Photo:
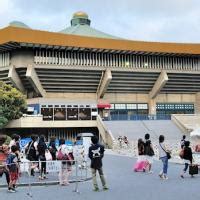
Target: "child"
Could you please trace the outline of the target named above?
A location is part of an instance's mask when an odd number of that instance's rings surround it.
[[[15,188],[17,180],[18,180],[18,168],[19,170],[18,161],[17,155],[16,155],[18,151],[18,147],[16,145],[12,145],[14,146],[11,146],[11,153],[8,155],[7,160],[7,166],[9,171],[10,181],[8,191],[9,192],[13,193],[16,192]]]
[[[181,174],[181,178],[184,178],[184,174],[185,174],[187,170],[189,165],[192,164],[193,157],[192,155],[192,151],[190,147],[188,146],[190,146],[190,142],[189,141],[185,141],[184,146],[184,150],[183,157],[185,165],[185,166],[182,173]]]

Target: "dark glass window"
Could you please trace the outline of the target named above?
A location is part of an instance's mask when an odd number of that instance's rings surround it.
[[[91,109],[89,108],[79,108],[79,120],[91,120]]]
[[[48,121],[53,120],[53,108],[41,108],[41,113],[43,116],[43,120]]]
[[[54,120],[66,120],[66,109],[64,108],[54,108]]]
[[[67,108],[67,120],[78,120],[78,108]]]

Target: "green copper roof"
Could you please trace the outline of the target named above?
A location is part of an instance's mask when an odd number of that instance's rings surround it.
[[[9,23],[9,26],[17,27],[22,28],[26,28],[30,29],[31,28],[22,22],[18,21],[13,21]]]
[[[72,19],[71,22],[71,26],[64,29],[65,30],[60,31],[60,33],[69,34],[85,36],[92,37],[102,38],[115,39],[121,39],[121,38],[102,32],[91,27],[90,26],[90,21],[87,14],[83,12],[78,12],[74,14]]]

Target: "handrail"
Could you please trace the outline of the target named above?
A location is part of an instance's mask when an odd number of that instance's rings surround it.
[[[115,140],[113,135],[112,135],[111,131],[107,129],[107,128],[103,122],[100,116],[98,114],[97,119],[97,126],[99,130],[100,135],[101,135],[103,140],[108,147],[111,148],[113,147],[114,140]]]

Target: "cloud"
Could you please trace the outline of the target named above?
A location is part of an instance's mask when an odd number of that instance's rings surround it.
[[[10,1],[6,0],[0,0],[0,26],[5,27],[11,21],[18,20],[23,22],[34,29],[37,29],[53,31],[58,31],[70,25],[70,21],[73,13],[80,10],[87,12],[92,22],[91,25],[95,28],[107,33],[121,37],[133,40],[161,41],[178,42],[193,42],[200,43],[200,0],[169,0],[165,1],[157,0],[107,0],[57,0],[41,0],[36,2],[35,0],[14,0]]]

